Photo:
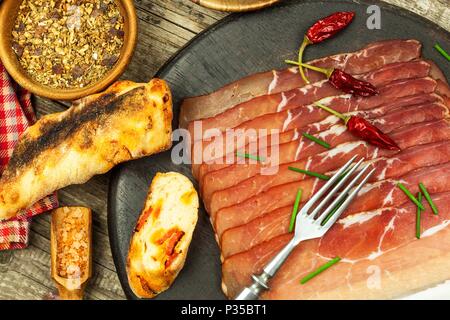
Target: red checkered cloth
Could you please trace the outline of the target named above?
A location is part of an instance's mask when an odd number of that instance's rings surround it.
[[[30,93],[17,85],[8,75],[3,65],[0,60],[0,175],[6,166],[12,154],[14,148],[20,136],[28,127],[36,121],[36,117],[31,104],[31,97]],[[31,218],[33,216],[57,207],[58,203],[56,193],[39,201],[30,208],[26,210],[22,210],[15,218],[4,221],[0,221],[0,250],[25,248],[28,243],[28,237]]]

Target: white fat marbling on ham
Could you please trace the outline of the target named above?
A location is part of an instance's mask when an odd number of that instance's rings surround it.
[[[386,120],[381,118],[379,119],[374,119],[372,120],[372,124],[376,125],[379,124],[385,124],[386,122]]]
[[[337,136],[341,134],[347,130],[346,126],[344,125],[339,124],[333,126],[329,129],[321,132],[318,134],[318,138],[325,140],[329,135],[333,135]],[[338,119],[337,116],[336,119]]]
[[[304,167],[306,169],[303,169],[308,171],[311,165],[312,161],[312,157],[309,157]]]
[[[395,221],[397,217],[397,215],[394,215],[385,228],[383,233],[378,244],[378,246],[377,251],[371,253],[366,259],[373,260],[380,256],[384,253],[381,249],[383,241],[385,237],[388,232],[395,229]]]
[[[386,205],[391,205],[395,202],[394,201],[393,195],[395,191],[394,187],[388,194],[383,201],[383,207],[388,206]]]
[[[313,124],[316,129],[319,130],[323,127],[322,126],[332,125],[337,123],[341,120],[339,118],[333,115],[331,115],[329,116],[323,120],[319,122]]]
[[[378,181],[374,183],[367,184],[363,186],[358,194],[358,196],[360,196],[370,191],[375,188],[379,188],[383,183],[390,182],[394,185],[396,185],[399,183],[406,183],[405,181],[401,179],[397,180],[393,179],[385,179],[387,180],[379,181]]]
[[[384,158],[379,158],[378,161],[382,160],[386,160],[386,165],[377,177],[377,180],[384,180],[386,175],[387,170],[393,166],[396,161],[398,161],[398,158],[391,158],[387,159],[383,157]]]
[[[267,94],[271,94],[275,88],[276,88],[279,76],[278,77],[278,72],[275,70],[272,71],[273,75],[273,78],[270,84],[269,85],[267,92]]]
[[[351,215],[346,217],[339,220],[338,223],[343,225],[344,230],[345,229],[355,224],[361,224],[373,218],[373,217],[381,215],[384,209],[376,209],[378,210],[374,210]]]
[[[324,98],[318,101],[318,103],[325,105],[326,105],[330,104],[333,100],[338,99],[348,99],[352,98],[352,95],[350,94],[344,94],[342,95],[336,96],[332,96]]]
[[[358,194],[358,195],[362,195],[370,191],[375,188],[379,188],[382,183],[384,183],[384,181],[377,181],[377,182],[369,184],[365,184],[361,189]]]
[[[450,220],[444,220],[442,223],[426,230],[421,234],[421,238],[427,237],[431,236],[440,231],[444,229],[450,224]]]
[[[330,158],[332,158],[341,153],[345,153],[344,154],[352,152],[354,149],[362,145],[366,145],[366,142],[362,141],[352,141],[354,142],[349,142],[343,143],[328,151],[324,152],[324,156],[321,161],[322,164]]]
[[[291,122],[293,118],[293,114],[291,110],[288,110],[288,115],[285,121],[284,121],[282,130],[283,132],[286,131],[287,128]]]
[[[277,107],[277,112],[280,112],[286,105],[288,101],[288,100],[285,93],[283,91],[281,94],[282,99],[281,101]]]
[[[294,74],[296,74],[300,71],[298,71],[298,67],[290,67],[292,68],[288,68],[288,71]]]
[[[374,148],[373,150],[372,159],[377,159],[378,157],[379,148]]]
[[[283,110],[287,105],[292,98],[295,98],[295,93],[291,94],[288,98],[284,92],[282,92],[281,95],[282,99],[278,105],[277,108],[277,112],[279,112]]]
[[[299,159],[299,157],[304,145],[304,139],[300,139],[295,155],[295,159]]]

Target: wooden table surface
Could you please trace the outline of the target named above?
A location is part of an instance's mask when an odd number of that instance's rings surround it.
[[[139,29],[138,44],[132,61],[122,78],[140,82],[147,82],[163,63],[195,35],[228,14],[207,9],[194,4],[189,0],[136,0],[135,3],[139,20]],[[33,220],[29,248],[22,250],[0,252],[0,299],[44,299],[55,292],[54,285],[50,277],[50,214],[43,214]],[[109,174],[95,177],[83,185],[76,185],[62,189],[59,193],[59,198],[62,205],[81,205],[93,208],[93,257],[94,267],[93,276],[86,290],[86,299],[125,299],[114,266],[109,245],[107,225],[107,195]],[[450,31],[450,0],[387,0],[385,1],[411,10],[429,19]],[[34,103],[39,116],[64,110],[68,107],[61,103],[35,97]]]

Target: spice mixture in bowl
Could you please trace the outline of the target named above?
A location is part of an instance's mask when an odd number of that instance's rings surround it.
[[[137,18],[133,0],[3,0],[0,9],[0,59],[10,75],[18,84],[33,93],[46,98],[61,100],[75,100],[101,91],[114,82],[125,70],[133,55],[137,40]]]
[[[21,65],[36,82],[55,88],[81,88],[99,80],[112,68],[119,58],[120,52],[124,42],[124,22],[117,4],[114,0],[25,0],[21,3],[12,34],[12,47]]]

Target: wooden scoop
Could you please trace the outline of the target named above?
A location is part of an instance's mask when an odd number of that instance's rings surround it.
[[[91,209],[82,207],[62,207],[52,211],[51,230],[51,275],[58,287],[60,298],[64,300],[79,300],[83,299],[83,295],[86,284],[92,274],[91,226],[92,222]]]

